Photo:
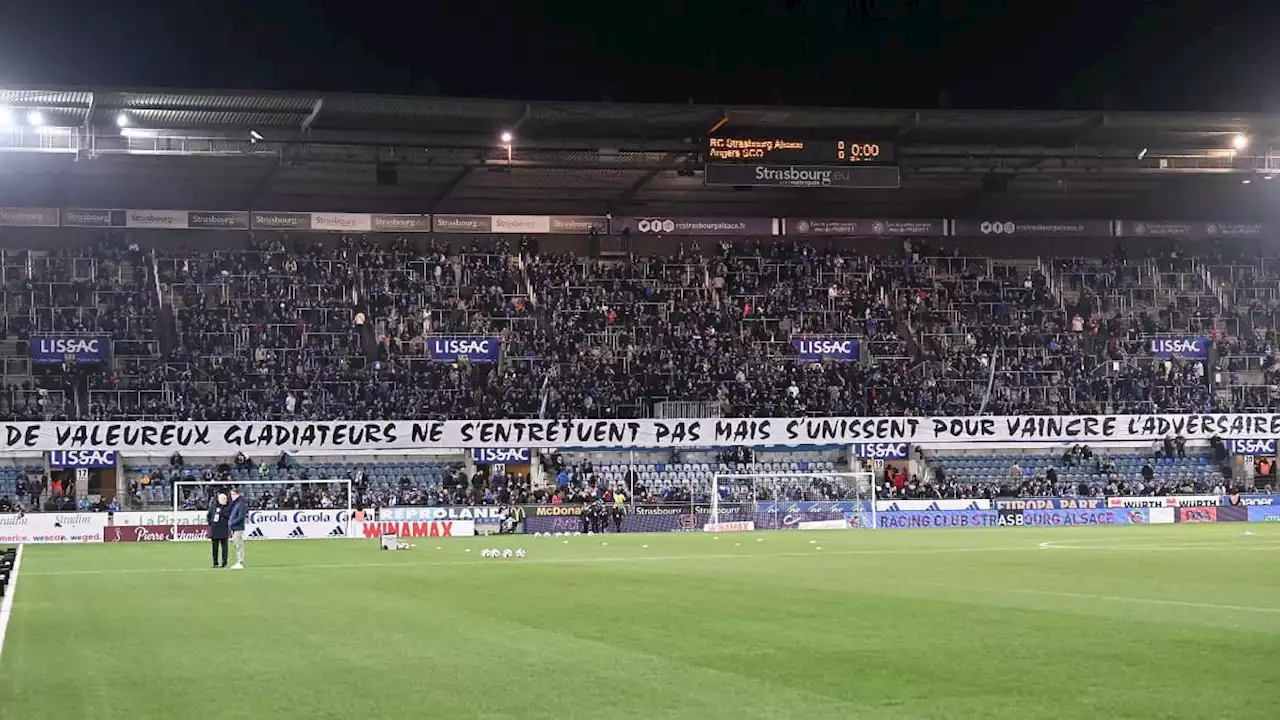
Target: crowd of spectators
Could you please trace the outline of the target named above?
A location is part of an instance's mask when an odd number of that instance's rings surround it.
[[[84,249],[6,254],[5,331],[20,340],[39,332],[103,332],[114,337],[116,352],[110,367],[43,369],[0,397],[0,413],[9,418],[329,419],[647,416],[663,401],[698,401],[715,405],[725,416],[1194,412],[1251,408],[1276,400],[1264,387],[1276,379],[1274,328],[1239,323],[1280,296],[1266,264],[1230,273],[1233,302],[1221,302],[1188,258],[1166,254],[1143,266],[1117,254],[1033,263],[969,258],[909,241],[900,253],[873,255],[785,240],[688,243],[668,256],[596,257],[570,253],[541,253],[532,239],[477,238],[452,248],[439,238],[374,240],[355,236],[325,240],[264,235],[235,248],[141,250],[118,237]],[[499,363],[432,360],[426,342],[432,336],[497,337],[503,346]],[[794,337],[859,339],[862,361],[798,362],[790,345]],[[1154,359],[1145,347],[1148,337],[1181,334],[1218,340],[1213,359]],[[34,269],[14,273],[15,261]]]

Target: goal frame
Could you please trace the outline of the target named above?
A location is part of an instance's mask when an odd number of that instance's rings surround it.
[[[346,488],[346,504],[344,508],[335,507],[334,510],[345,510],[347,514],[347,531],[349,531],[354,508],[353,502],[354,482],[346,478],[337,478],[333,479],[281,480],[249,480],[224,482],[220,481],[176,481],[172,483],[173,496],[172,501],[175,533],[179,522],[181,487],[217,487],[224,488],[239,487],[243,495],[248,495],[244,491],[246,487],[259,486],[308,485],[340,485]],[[318,510],[321,508],[300,508]]]
[[[869,489],[868,496],[865,500],[869,507],[870,526],[865,529],[878,529],[877,494],[874,471],[842,471],[814,472],[810,471],[793,473],[779,472],[757,473],[714,473],[712,477],[712,487],[709,518],[710,523],[719,523],[721,502],[719,492],[722,480],[729,479],[773,480],[775,489],[777,480],[803,478],[819,479],[824,478],[849,478],[865,480]],[[759,500],[754,497],[754,492],[752,502],[755,514],[759,514]],[[777,504],[784,501],[774,500],[776,513]]]

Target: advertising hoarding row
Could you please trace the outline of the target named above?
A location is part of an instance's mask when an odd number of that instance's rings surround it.
[[[1025,498],[878,501],[876,518],[878,529],[906,529],[1249,522],[1280,522],[1280,495],[1216,496],[1212,505],[1206,496],[1188,496],[1184,499],[1165,498]],[[387,532],[405,539],[470,537],[479,534],[478,526],[499,521],[503,510],[494,506],[383,508],[377,520],[354,520],[343,510],[252,511],[245,536],[250,539],[378,539]],[[151,511],[109,513],[41,513],[0,515],[0,544],[49,543],[198,541],[208,538],[204,511]],[[749,527],[759,530],[855,528],[868,520],[868,504],[855,501],[807,501],[787,503],[748,503],[721,507],[715,520],[728,530]],[[703,532],[713,519],[708,505],[667,505],[627,506],[621,522],[622,532]],[[581,505],[523,505],[525,534],[576,533],[583,529]],[[610,521],[606,530],[613,533],[618,528]]]
[[[1274,237],[1280,228],[1273,223],[1222,221],[1057,219],[1053,220],[1001,219],[829,218],[814,217],[781,218],[736,216],[710,217],[571,215],[518,215],[375,213],[231,210],[45,208],[0,208],[0,227],[66,227],[183,230],[231,230],[366,233],[550,234],[555,235],[619,234],[626,230],[635,235],[785,235],[823,237],[922,237],[967,236],[973,237],[1070,238],[1150,237],[1199,240]],[[707,166],[705,180],[710,185],[815,188],[895,188],[900,181],[897,166],[756,165],[713,163]]]

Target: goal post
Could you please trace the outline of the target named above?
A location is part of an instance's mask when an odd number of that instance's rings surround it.
[[[174,534],[178,535],[177,525],[183,524],[184,519],[198,520],[197,525],[205,525],[204,513],[219,493],[238,489],[248,504],[246,537],[252,539],[310,539],[326,537],[349,537],[355,501],[353,483],[350,479],[309,479],[303,480],[179,481],[173,483],[173,501]]]
[[[849,472],[719,473],[713,475],[709,514],[709,522],[713,525],[735,522],[753,522],[756,529],[878,528],[874,473],[866,471]]]

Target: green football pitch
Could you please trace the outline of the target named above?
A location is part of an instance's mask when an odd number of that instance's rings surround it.
[[[374,541],[253,542],[245,572],[208,569],[207,544],[171,543],[26,547],[0,666],[0,716],[6,720],[187,718],[343,719],[368,718],[690,718],[1276,718],[1280,673],[1280,526],[1238,524],[1096,528],[545,537],[419,541],[410,552],[379,552]],[[485,547],[525,547],[526,559],[483,559]]]

